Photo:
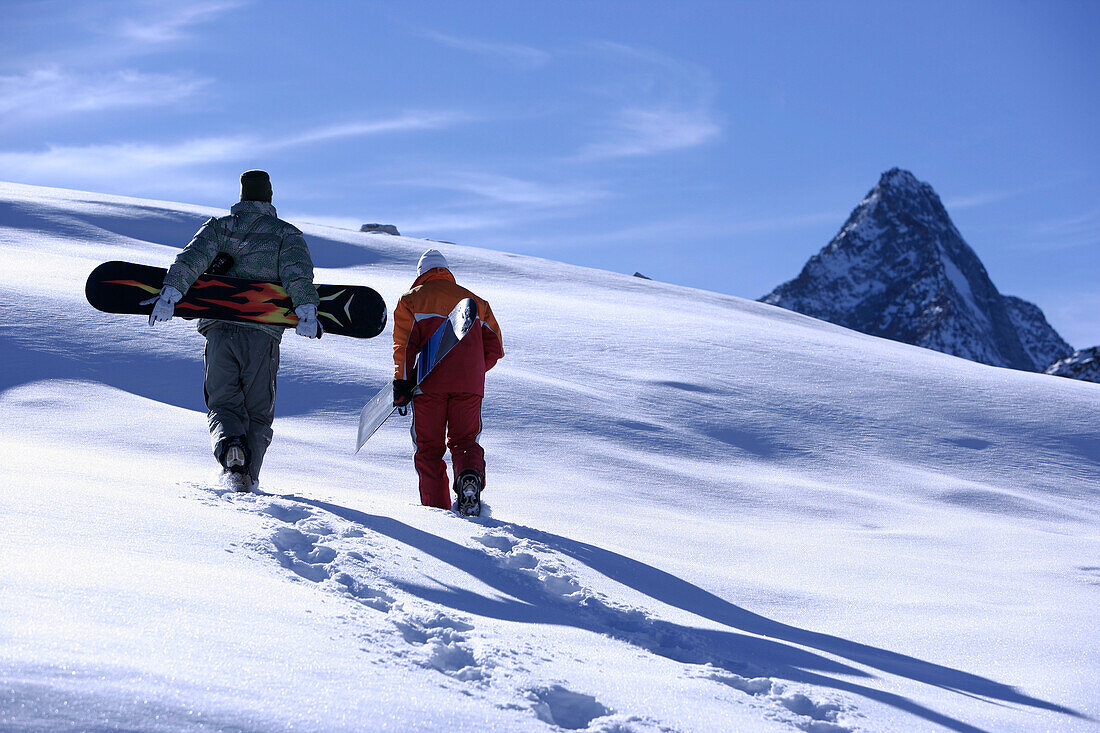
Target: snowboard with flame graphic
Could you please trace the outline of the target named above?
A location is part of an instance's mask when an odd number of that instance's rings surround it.
[[[291,300],[280,284],[207,274],[199,277],[175,308],[175,315],[184,318],[203,318],[239,322],[255,322],[290,328],[298,324]],[[152,310],[152,303],[142,303],[159,294],[167,271],[163,268],[111,260],[96,267],[89,276],[86,285],[86,297],[93,307],[103,312],[148,315]],[[381,334],[388,320],[384,298],[371,288],[364,286],[316,285],[320,301],[318,317],[326,333],[362,338],[370,338]]]

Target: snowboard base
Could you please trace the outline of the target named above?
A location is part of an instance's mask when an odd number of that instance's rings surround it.
[[[414,365],[417,378],[416,384],[419,385],[460,340],[471,330],[478,319],[478,307],[474,300],[468,298],[459,302],[416,355]],[[381,388],[368,402],[361,411],[357,437],[357,454],[369,438],[374,434],[396,409],[393,404],[393,386],[391,381]]]

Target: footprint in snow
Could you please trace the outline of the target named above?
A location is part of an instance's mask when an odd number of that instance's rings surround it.
[[[367,584],[353,573],[337,567],[338,551],[322,543],[322,537],[338,534],[319,513],[295,504],[273,499],[257,510],[286,524],[276,529],[270,539],[279,563],[307,580],[319,583],[331,580],[337,590],[375,610],[391,614],[393,622],[406,642],[424,650],[422,665],[463,681],[481,681],[487,679],[488,673],[478,661],[467,643],[466,633],[474,628],[468,623],[439,612],[422,615],[406,612],[391,594]],[[361,565],[367,560],[360,552],[352,550],[343,553],[342,567]],[[363,537],[363,531],[351,529],[338,533],[343,537]]]
[[[270,537],[270,545],[262,542],[259,549],[266,554],[273,555],[281,565],[302,578],[319,584],[331,579],[335,590],[374,610],[389,613],[396,601],[388,592],[373,587],[337,566],[362,566],[368,562],[368,557],[361,552],[353,550],[341,553],[322,542],[328,538],[359,538],[365,535],[363,531],[353,528],[334,529],[320,513],[295,503],[259,495],[236,495],[241,496],[260,496],[267,500],[257,501],[254,510],[288,525],[278,527]]]
[[[331,577],[331,570],[329,566],[337,556],[336,550],[319,543],[320,535],[303,532],[293,527],[279,527],[271,538],[276,557],[282,565],[305,579],[315,582],[320,582]]]
[[[367,585],[355,571],[370,562],[358,549],[338,551],[324,543],[330,538],[364,538],[365,532],[349,527],[334,529],[327,514],[267,495],[246,494],[240,495],[206,488],[205,494],[215,493],[216,501],[240,501],[241,506],[281,522],[264,546],[267,552],[298,576],[340,592],[377,611],[386,612],[406,643],[418,649],[419,665],[461,681],[485,686],[491,684],[490,662],[479,661],[471,646],[468,634],[475,628],[465,621],[439,611],[410,611],[390,593]],[[563,604],[589,603],[588,612],[605,607],[573,576],[562,556],[534,540],[515,537],[506,530],[487,533],[475,539],[485,548],[498,552],[502,568],[529,577],[533,584]],[[574,692],[560,685],[517,690],[520,699],[533,703],[532,709],[538,718],[560,728],[615,732],[653,730],[654,722],[631,716],[617,715],[590,695]]]
[[[276,501],[271,501],[268,505],[262,508],[262,512],[280,521],[290,524],[294,524],[303,520],[313,517],[314,513],[300,506]]]
[[[700,663],[707,672],[702,677],[734,688],[750,696],[771,710],[774,716],[807,733],[848,733],[851,729],[840,722],[842,718],[858,715],[854,710],[832,701],[821,701],[801,690],[796,690],[767,677],[743,677],[728,670],[732,663],[724,663],[722,672],[705,661],[712,655],[705,642],[683,629],[664,624],[638,608],[622,608],[584,587],[570,568],[571,559],[563,557],[554,549],[536,540],[520,536],[506,525],[474,538],[502,567],[530,578],[547,595],[565,605],[576,607],[589,619],[592,627],[691,665],[694,670]],[[531,690],[528,694],[540,719],[565,728],[588,728],[593,720],[611,713],[591,697],[555,686]]]
[[[331,579],[341,586],[346,594],[370,608],[383,612],[388,612],[394,607],[395,599],[389,593],[366,584],[351,574],[341,571],[334,574]],[[348,553],[351,555],[359,553]]]
[[[426,653],[423,665],[460,680],[469,682],[487,680],[489,674],[485,666],[478,662],[467,642],[466,633],[475,629],[472,625],[443,613],[436,611],[425,615],[405,613],[392,620],[407,643],[423,647]]]
[[[532,708],[538,718],[548,724],[571,730],[587,729],[595,719],[610,715],[614,712],[596,700],[593,696],[571,691],[560,685],[531,689],[526,696],[533,704]]]
[[[594,600],[595,595],[583,587],[576,577],[552,550],[532,540],[516,538],[504,529],[475,537],[475,541],[496,552],[492,553],[503,568],[516,572],[531,579],[546,592],[558,599],[573,604]]]
[[[840,717],[855,715],[854,711],[839,703],[819,700],[801,691],[789,689],[788,685],[766,677],[747,678],[731,673],[712,670],[700,675],[705,679],[709,679],[731,687],[752,697],[779,712],[778,718],[798,729],[811,733],[850,733],[855,729],[839,722]]]

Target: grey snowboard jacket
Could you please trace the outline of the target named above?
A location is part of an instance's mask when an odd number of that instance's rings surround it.
[[[230,215],[209,219],[178,256],[165,277],[164,284],[186,293],[193,283],[210,265],[218,253],[225,252],[233,258],[234,264],[225,274],[234,277],[280,282],[296,307],[305,304],[320,305],[313,281],[313,265],[308,248],[300,230],[277,217],[276,208],[267,202],[243,201],[232,206]],[[238,324],[263,331],[280,341],[284,328],[252,322]],[[204,333],[219,321],[200,319],[198,326],[200,333]]]

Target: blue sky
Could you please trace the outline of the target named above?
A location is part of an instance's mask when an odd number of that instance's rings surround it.
[[[535,255],[755,298],[796,275],[807,258],[824,246],[884,170],[899,165],[933,186],[1001,291],[1035,301],[1075,348],[1100,344],[1100,43],[1100,3],[1092,2],[496,2],[4,2],[0,35],[0,179],[225,207],[236,200],[239,172],[257,166],[272,172],[276,206],[286,219],[355,227],[364,222],[392,223],[408,234]]]

